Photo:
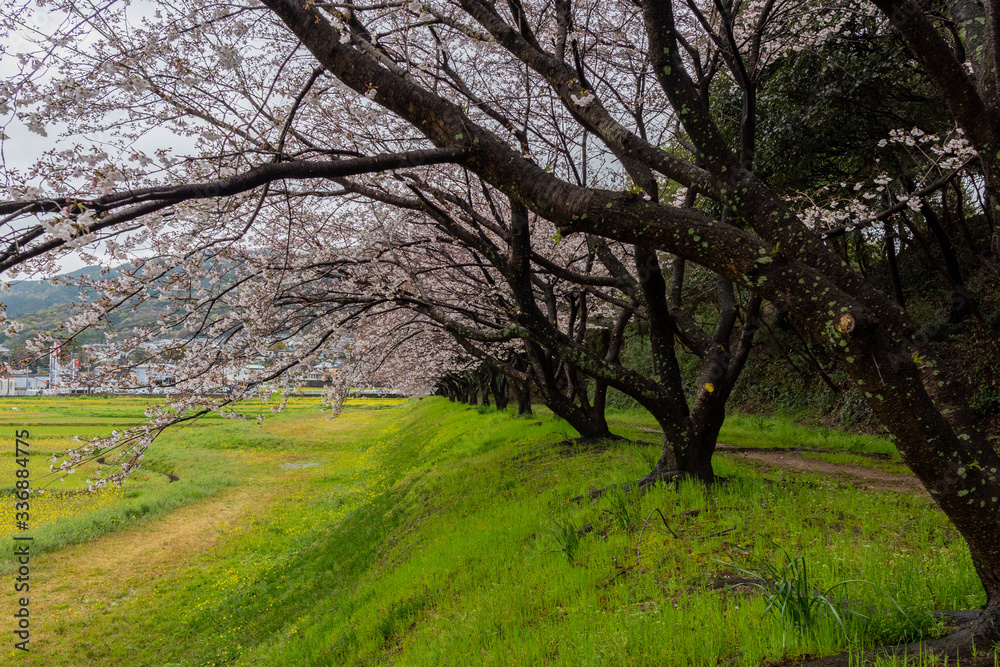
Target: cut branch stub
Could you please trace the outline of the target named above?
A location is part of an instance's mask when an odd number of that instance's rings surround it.
[[[854,316],[849,313],[843,313],[837,318],[835,326],[837,331],[848,336],[853,332],[856,326],[856,322]]]

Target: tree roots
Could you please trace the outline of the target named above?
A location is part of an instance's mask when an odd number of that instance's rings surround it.
[[[878,648],[868,651],[862,656],[844,653],[813,660],[806,660],[799,664],[810,667],[849,667],[860,664],[867,664],[877,658],[894,658],[900,661],[911,661],[904,664],[924,664],[918,660],[934,656],[951,659],[960,658],[961,664],[973,667],[981,663],[974,656],[984,657],[983,665],[993,665],[993,656],[986,657],[982,654],[990,654],[992,643],[989,636],[984,634],[979,609],[966,611],[947,611],[935,612],[935,616],[941,619],[962,622],[959,627],[940,638]],[[989,634],[995,635],[995,631]]]
[[[570,498],[567,502],[580,502],[584,500],[597,500],[614,488],[620,488],[625,490],[636,489],[642,494],[660,482],[670,482],[689,477],[688,473],[679,470],[661,471],[655,469],[642,478],[620,484],[602,488]]]

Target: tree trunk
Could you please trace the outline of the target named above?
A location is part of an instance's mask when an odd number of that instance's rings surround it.
[[[504,411],[507,407],[509,394],[505,385],[507,380],[502,376],[498,378],[496,373],[492,373],[490,377],[490,388],[493,394],[497,411]]]
[[[532,416],[531,393],[530,389],[519,385],[516,390],[517,392],[517,416]]]
[[[924,202],[921,208],[921,212],[941,251],[945,265],[945,269],[953,285],[952,307],[949,316],[949,322],[960,322],[970,314],[971,303],[969,294],[965,287],[963,275],[949,235],[942,225],[936,213],[930,205]]]
[[[586,410],[571,403],[563,397],[553,399],[547,399],[546,404],[555,414],[569,423],[579,434],[581,438],[590,440],[603,439],[611,439],[616,437],[610,431],[603,415],[596,415],[590,410]]]
[[[873,319],[865,323],[841,316],[837,326],[845,332],[843,346],[834,350],[854,383],[863,391],[877,417],[889,431],[904,461],[926,487],[935,501],[965,539],[987,595],[987,604],[974,629],[979,634],[992,640],[1000,637],[1000,457],[988,441],[964,400],[963,388],[934,356],[934,351],[917,335],[910,341],[899,342],[891,333],[895,321],[882,323]],[[883,311],[883,317],[889,318],[891,312]]]
[[[885,237],[884,241],[885,245],[885,251],[890,272],[890,277],[894,298],[896,302],[900,307],[905,309],[905,300],[902,288],[895,247],[895,237],[892,233],[892,227],[887,220],[883,226]]]

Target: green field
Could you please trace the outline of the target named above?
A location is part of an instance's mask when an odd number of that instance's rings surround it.
[[[649,665],[759,665],[941,634],[931,610],[972,608],[982,604],[979,582],[961,540],[924,494],[863,489],[847,480],[755,465],[732,454],[718,453],[716,469],[727,481],[711,490],[692,483],[663,485],[643,496],[617,491],[595,501],[567,502],[575,495],[642,476],[659,450],[650,422],[637,413],[611,413],[613,428],[634,441],[586,447],[567,442],[570,426],[542,411],[527,420],[432,398],[395,401],[349,401],[341,417],[329,421],[314,399],[300,398],[261,426],[211,417],[168,432],[149,449],[143,471],[119,490],[79,494],[88,473],[84,468],[32,501],[31,653],[2,648],[12,664],[37,665]],[[14,429],[29,429],[34,480],[48,472],[49,455],[142,418],[147,399],[8,399],[0,405],[0,488],[7,498],[0,521],[1,539],[13,543]],[[896,455],[889,441],[806,428],[789,420],[735,417],[720,440],[748,447],[817,447],[856,454],[815,454],[843,464],[869,464],[857,451]],[[784,583],[794,587],[803,564],[810,578],[780,613],[766,609]],[[4,606],[13,610],[13,562],[4,561]],[[891,459],[879,460],[870,469],[903,472]],[[766,585],[727,586],[734,578],[757,579]],[[248,415],[268,406],[244,405]]]

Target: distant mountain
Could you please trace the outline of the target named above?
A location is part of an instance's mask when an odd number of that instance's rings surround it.
[[[39,332],[52,330],[76,313],[73,304],[88,303],[91,296],[85,293],[81,295],[80,288],[72,285],[53,285],[50,281],[24,280],[10,285],[10,294],[0,294],[0,303],[6,304],[8,319],[17,320],[24,328],[16,335],[9,338],[3,334],[0,326],[0,342],[13,347],[19,346]],[[102,342],[134,327],[155,325],[159,316],[168,312],[171,305],[154,299],[137,305],[131,303],[108,314],[101,325],[82,333],[75,341],[80,344]],[[70,278],[84,276],[94,278],[112,278],[120,275],[120,271],[114,269],[106,270],[98,266],[89,266],[60,276]],[[207,287],[212,286],[214,281],[206,279],[202,283]]]
[[[71,303],[80,301],[80,292],[78,287],[63,285],[53,285],[46,281],[26,281],[11,284],[10,293],[0,295],[0,301],[7,305],[7,316],[12,319],[18,319],[27,314],[34,314],[61,306],[68,307]],[[99,277],[103,269],[98,266],[89,266],[63,275],[70,277]],[[109,275],[113,276],[118,274],[113,270]]]
[[[22,343],[40,331],[50,330],[64,322],[75,313],[74,303],[79,304],[87,301],[87,294],[81,295],[80,288],[72,285],[54,285],[47,281],[24,280],[10,285],[10,294],[0,294],[0,302],[7,304],[7,317],[21,323],[24,327],[20,333],[10,339],[0,331],[0,342],[7,344]],[[153,323],[164,308],[158,303],[146,303],[136,309],[126,308],[110,316],[112,331]],[[78,337],[77,343],[104,342],[108,328],[91,329]],[[104,268],[97,266],[89,266],[61,275],[67,277],[100,277]],[[103,275],[112,278],[118,275],[118,271],[111,270]]]

